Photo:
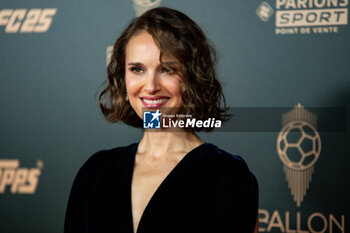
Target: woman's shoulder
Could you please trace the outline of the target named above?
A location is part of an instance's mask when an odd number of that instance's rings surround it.
[[[258,212],[259,196],[259,190],[258,183],[254,175],[250,170],[244,159],[240,156],[229,152],[211,144],[212,150],[210,158],[212,168],[208,179],[213,188],[212,189],[217,201],[216,206],[223,206],[222,208],[225,212],[223,219],[228,220],[222,222],[222,229],[232,229],[232,232],[252,232],[255,224]],[[231,222],[233,218],[235,221]]]
[[[137,148],[137,143],[133,143],[127,146],[117,147],[112,148],[100,150],[92,154],[80,168],[80,172],[87,172],[88,173],[105,168],[105,166],[117,163],[122,159],[128,156],[131,152]]]
[[[211,150],[209,162],[211,169],[210,173],[213,177],[214,181],[220,184],[224,187],[227,185],[232,188],[232,192],[237,192],[235,191],[240,190],[253,195],[254,200],[258,200],[258,182],[255,176],[243,158],[239,155],[228,152],[222,149],[215,145],[210,144]]]
[[[218,179],[231,180],[244,180],[257,186],[257,181],[255,176],[249,167],[244,159],[239,155],[231,153],[213,144],[207,143],[210,149],[207,155],[209,158],[208,163],[211,168],[212,174],[217,176]]]
[[[232,153],[220,148],[216,145],[209,143],[207,143],[208,145],[211,149],[209,154],[211,162],[216,166],[217,166],[221,169],[227,170],[226,169],[237,171],[235,170],[241,170],[249,170],[248,166],[244,159],[239,155]]]

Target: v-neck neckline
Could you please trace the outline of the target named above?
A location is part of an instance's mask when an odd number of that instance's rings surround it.
[[[146,212],[150,207],[152,203],[162,188],[173,174],[185,163],[185,161],[189,159],[194,153],[195,152],[202,148],[206,145],[208,145],[208,143],[204,142],[191,150],[183,156],[183,157],[168,174],[159,185],[149,200],[139,220],[136,231],[134,231],[133,213],[132,204],[132,183],[135,165],[136,156],[139,143],[135,143],[132,145],[132,149],[130,150],[131,162],[131,172],[129,176],[128,190],[129,204],[129,213],[131,213],[131,216],[132,233],[138,233],[140,226],[142,223],[142,219],[144,219],[144,215],[148,213]]]

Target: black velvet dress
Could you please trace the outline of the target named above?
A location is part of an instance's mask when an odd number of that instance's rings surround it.
[[[186,154],[160,185],[153,195],[145,209],[138,226],[137,233],[252,233],[256,222],[258,205],[258,185],[256,180],[241,157],[228,153],[209,143],[204,143]],[[133,233],[131,197],[131,184],[135,158],[138,144],[134,143],[129,146],[100,151],[91,156],[78,172],[72,187],[69,198],[65,219],[64,233]]]

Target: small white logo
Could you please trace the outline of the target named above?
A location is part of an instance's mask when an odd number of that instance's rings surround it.
[[[52,21],[53,16],[57,13],[57,8],[48,8],[42,9],[36,8],[31,10],[23,9],[4,9],[0,10],[0,26],[5,26],[5,33],[44,33],[50,28]]]
[[[320,136],[316,129],[316,115],[307,110],[299,103],[296,107],[282,116],[282,123],[283,127],[278,136],[276,145],[279,157],[284,165],[283,169],[286,175],[287,182],[295,201],[299,207],[305,195],[311,181],[314,170],[313,166],[318,159],[321,151],[321,141]]]
[[[147,111],[143,112],[143,128],[148,129],[159,129],[160,127],[160,118],[161,114],[158,109],[157,111]]]
[[[256,13],[262,21],[266,22],[273,14],[274,11],[272,7],[266,2],[262,2],[259,6],[256,11]]]
[[[19,167],[19,159],[0,159],[0,194],[5,192],[7,186],[11,187],[10,188],[10,193],[29,194],[34,194],[39,180],[39,176],[41,175],[41,171],[43,167],[43,162],[40,160],[37,161],[37,168],[27,168]]]
[[[146,11],[153,8],[160,6],[161,2],[161,0],[133,0],[135,13],[137,17],[141,15]]]

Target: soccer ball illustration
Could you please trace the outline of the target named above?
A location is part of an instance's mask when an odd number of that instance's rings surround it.
[[[321,149],[321,140],[319,135],[315,128],[309,123],[305,121],[298,120],[287,123],[281,131],[278,136],[277,143],[277,148],[278,154],[280,158],[285,165],[291,169],[301,171],[310,168],[316,162],[319,157]]]

